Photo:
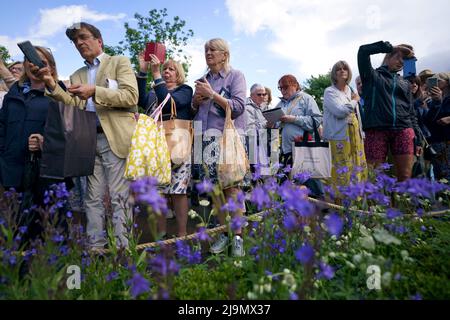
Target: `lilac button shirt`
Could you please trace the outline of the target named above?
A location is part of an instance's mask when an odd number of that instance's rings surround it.
[[[243,73],[237,70],[230,68],[230,71],[226,74],[224,69],[214,76],[210,71],[207,75],[206,78],[214,91],[227,99],[232,111],[232,117],[235,127],[240,131],[245,129],[246,123],[245,113],[246,87],[246,82]],[[202,121],[202,132],[211,129],[216,129],[222,132],[224,128],[225,116],[225,110],[217,104],[215,105],[212,100],[208,100],[201,103],[197,113],[195,116],[194,121]]]

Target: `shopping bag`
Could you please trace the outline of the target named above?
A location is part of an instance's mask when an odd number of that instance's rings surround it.
[[[171,98],[171,116],[169,120],[163,121],[163,125],[165,134],[166,141],[168,146],[172,163],[177,164],[190,163],[192,146],[193,132],[192,125],[192,121],[189,120],[177,119],[176,106],[175,102],[173,98]]]
[[[124,177],[131,180],[135,180],[141,177],[150,176],[155,177],[160,185],[168,184],[171,180],[171,166],[170,155],[165,136],[162,121],[162,108],[171,96],[168,94],[166,98],[154,111],[150,116],[144,114],[140,114],[138,120],[135,130],[132,137],[130,151],[126,161]]]
[[[224,128],[220,142],[220,154],[218,168],[218,178],[222,188],[227,188],[237,186],[244,178],[250,167],[244,145],[239,134],[234,126],[233,122],[231,119],[231,108],[227,105]]]
[[[303,172],[307,172],[311,174],[311,178],[331,178],[331,167],[332,165],[331,150],[328,142],[321,141],[314,118],[313,120],[313,130],[315,138],[311,141],[308,141],[309,132],[305,130],[303,140],[299,142],[294,142],[293,151],[293,167],[291,173],[291,177],[293,177],[297,174]]]
[[[44,139],[41,162],[40,163],[40,177],[62,179],[69,177],[87,176],[93,174],[95,161],[96,145],[96,114],[93,112],[85,111],[73,106],[67,106],[61,102],[55,103],[49,105],[48,114],[43,135]]]

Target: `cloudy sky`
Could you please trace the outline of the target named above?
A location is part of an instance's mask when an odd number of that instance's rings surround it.
[[[232,66],[244,72],[249,87],[256,81],[272,88],[278,96],[277,81],[283,74],[292,73],[302,82],[310,76],[326,73],[337,60],[347,60],[353,68],[354,76],[358,74],[356,60],[358,46],[384,39],[394,44],[408,43],[414,46],[418,62],[417,69],[430,68],[437,71],[450,71],[450,39],[449,24],[450,0],[425,1],[421,0],[398,1],[388,0],[371,1],[357,0],[220,0],[166,1],[134,0],[122,1],[116,0],[102,1],[98,0],[82,1],[54,0],[18,1],[9,1],[0,13],[0,44],[6,46],[15,59],[23,58],[15,43],[29,39],[35,44],[50,47],[55,55],[60,75],[64,79],[82,65],[82,59],[64,34],[65,27],[80,20],[96,24],[102,32],[105,43],[114,45],[124,38],[124,21],[134,25],[133,13],[146,14],[149,10],[167,8],[171,17],[177,15],[187,23],[186,27],[194,30],[194,36],[184,50],[193,58],[188,80],[190,84],[204,73],[206,67],[203,52],[203,43],[210,38],[219,37],[226,39],[230,44]],[[373,58],[373,65],[378,66],[382,58],[379,54]]]

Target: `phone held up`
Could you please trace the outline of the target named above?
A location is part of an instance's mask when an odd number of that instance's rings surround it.
[[[32,45],[30,41],[25,41],[23,42],[17,43],[18,46],[24,54],[26,59],[27,60],[40,68],[46,67],[34,46]]]
[[[438,78],[434,77],[431,77],[426,80],[426,84],[429,91],[432,87],[437,87],[438,85]]]

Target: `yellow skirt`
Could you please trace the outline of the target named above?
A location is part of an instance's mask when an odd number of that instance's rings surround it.
[[[338,186],[347,186],[351,183],[357,183],[366,180],[368,175],[366,159],[364,151],[364,142],[360,134],[359,125],[357,118],[355,114],[350,114],[350,122],[347,128],[347,140],[330,140],[330,144],[332,156],[332,176],[329,182],[336,192]]]

